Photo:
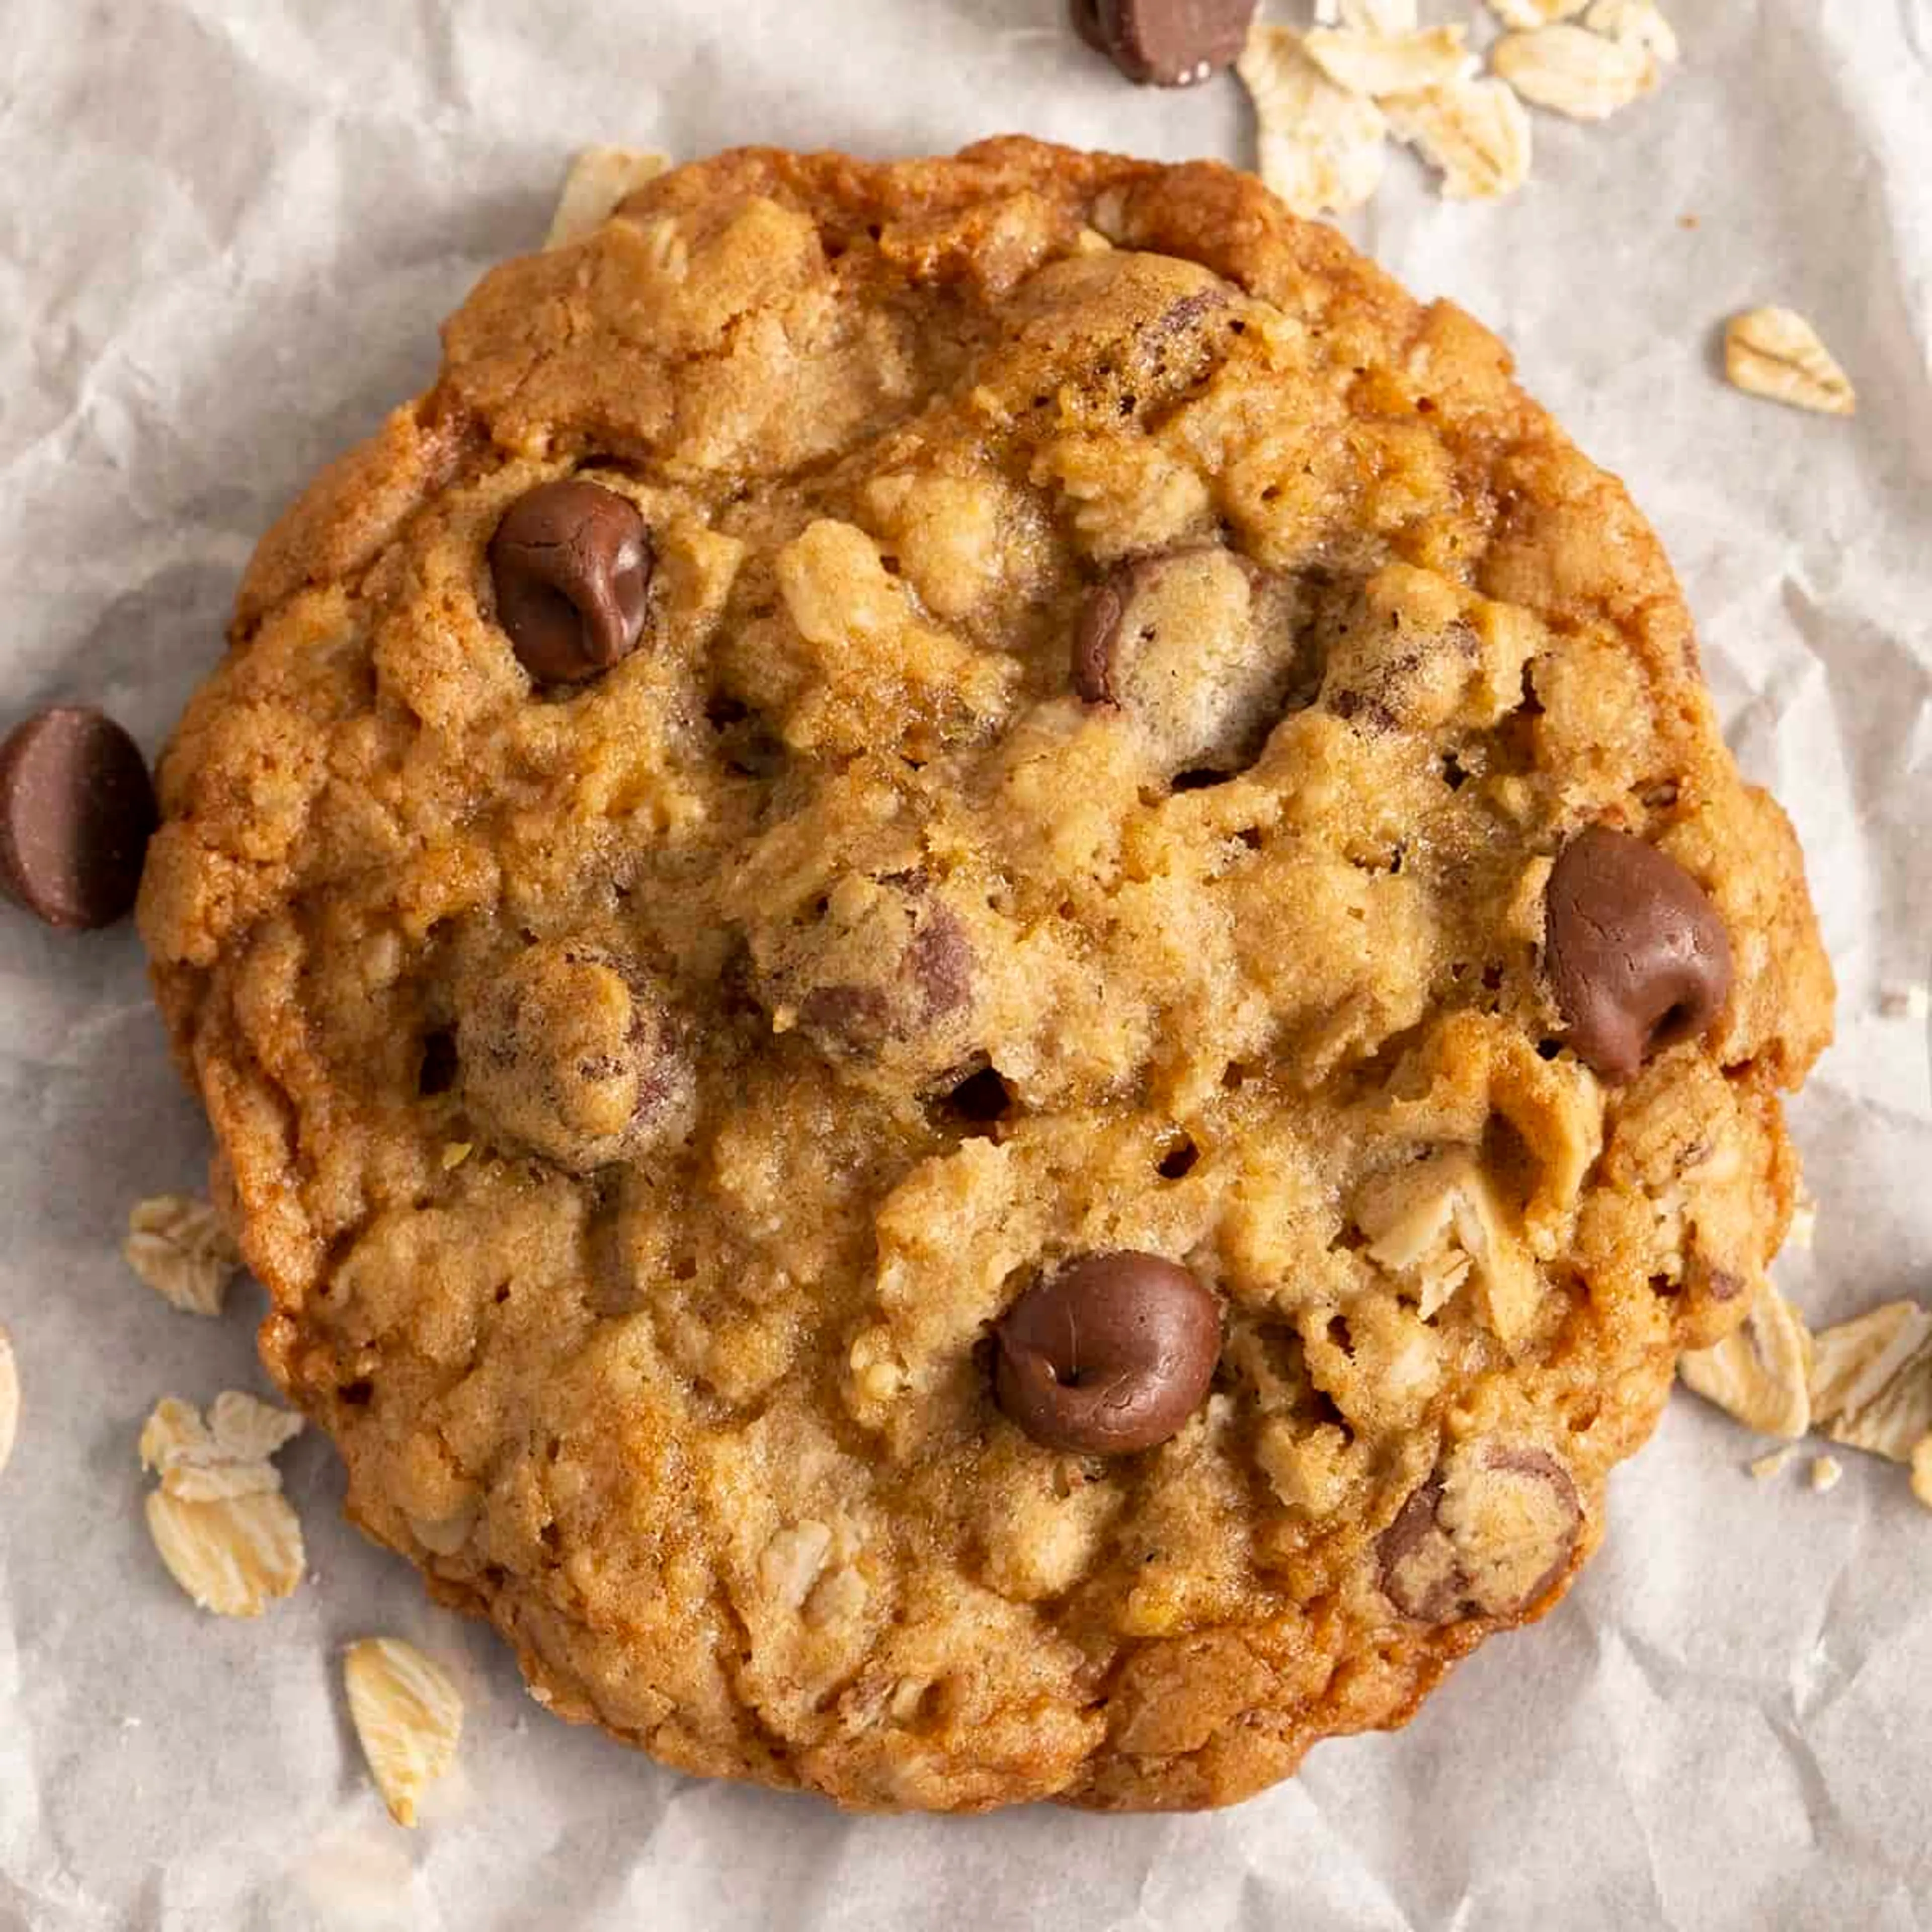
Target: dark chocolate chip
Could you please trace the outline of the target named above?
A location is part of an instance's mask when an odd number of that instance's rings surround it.
[[[498,616],[526,670],[540,683],[574,683],[594,678],[635,650],[643,629],[654,556],[650,536],[640,513],[626,498],[595,484],[573,478],[541,484],[518,500],[502,519],[488,548]]]
[[[114,923],[133,909],[146,849],[160,818],[152,778],[140,749],[122,728],[92,708],[63,706],[44,711],[18,724],[0,747],[0,890],[49,924],[68,928],[96,928]]]
[[[1618,1083],[1631,1078],[1657,1048],[1706,1033],[1724,1006],[1732,981],[1732,955],[1723,920],[1702,890],[1677,862],[1637,837],[1598,826],[1573,839],[1556,862],[1546,890],[1546,968],[1575,1052],[1606,1080]]]
[[[998,1323],[996,1392],[1000,1408],[1036,1441],[1047,1447],[1083,1453],[1124,1454],[1154,1447],[1175,1434],[1206,1396],[1220,1354],[1220,1321],[1216,1299],[1189,1270],[1158,1256],[1130,1251],[1085,1255],[1030,1286]]]
[[[1088,591],[1075,632],[1071,678],[1078,694],[1089,704],[1113,705],[1118,703],[1114,670],[1118,638],[1126,608],[1126,578],[1119,570]]]
[[[1232,64],[1243,50],[1256,8],[1256,0],[1095,0],[1094,39],[1131,80],[1165,86],[1188,86],[1202,81]]]
[[[924,1018],[930,1022],[958,1011],[970,1004],[974,986],[974,957],[970,940],[956,915],[945,904],[934,902],[906,950],[905,969],[921,992]]]

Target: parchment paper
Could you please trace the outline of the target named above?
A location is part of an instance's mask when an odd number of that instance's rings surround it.
[[[688,1782],[538,1711],[490,1634],[427,1605],[413,1573],[342,1526],[332,1452],[310,1435],[284,1458],[310,1541],[312,1581],[254,1625],[198,1614],[160,1568],[142,1525],[135,1435],[156,1397],[266,1386],[252,1354],[253,1287],[218,1325],[176,1315],[130,1276],[116,1250],[132,1201],[202,1183],[206,1133],[166,1061],[132,934],[63,938],[0,917],[0,1318],[14,1334],[26,1396],[18,1454],[0,1481],[0,1928],[1906,1928],[1932,1923],[1932,1525],[1895,1468],[1854,1455],[1835,1494],[1742,1474],[1760,1444],[1685,1396],[1613,1489],[1608,1545],[1568,1601],[1538,1629],[1490,1645],[1402,1735],[1318,1748],[1300,1779],[1227,1815],[1098,1820],[1044,1808],[975,1821],[843,1820],[817,1803]],[[571,152],[604,140],[695,154],[746,139],[883,154],[938,151],[1006,129],[1165,156],[1250,154],[1245,104],[1232,79],[1184,96],[1131,89],[1066,34],[1056,0],[6,0],[0,9],[0,713],[65,697],[104,703],[154,748],[207,665],[250,544],[307,476],[432,374],[436,323],[493,258],[538,244]],[[1794,1114],[1822,1214],[1816,1252],[1780,1264],[1784,1286],[1823,1319],[1932,1286],[1932,1119],[1924,1027],[1880,1016],[1880,989],[1932,969],[1932,0],[1668,0],[1687,57],[1660,96],[1598,128],[1537,116],[1534,180],[1511,204],[1446,206],[1403,154],[1357,236],[1415,289],[1458,298],[1513,342],[1528,383],[1658,523],[1688,587],[1734,744],[1799,821],[1842,987],[1841,1041]],[[410,1636],[454,1668],[470,1700],[460,1764],[413,1837],[390,1826],[369,1786],[340,1700],[339,1648],[372,1630]],[[1806,417],[1736,394],[1717,380],[1716,331],[1728,311],[1775,300],[1812,316],[1858,384],[1856,422]]]

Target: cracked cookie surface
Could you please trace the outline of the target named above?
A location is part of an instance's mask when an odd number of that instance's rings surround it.
[[[340,1445],[355,1519],[512,1640],[542,1700],[692,1771],[817,1789],[852,1807],[971,1809],[1042,1797],[1108,1808],[1226,1803],[1287,1774],[1322,1736],[1401,1724],[1458,1657],[1554,1602],[1601,1534],[1606,1474],[1654,1426],[1678,1353],[1735,1329],[1784,1233],[1796,1178],[1778,1104],[1824,1044],[1832,993],[1794,842],[1776,806],[1742,783],[1716,729],[1682,597],[1630,501],[1515,387],[1501,345],[1453,305],[1418,304],[1341,242],[1219,166],[1162,166],[1011,141],[896,166],[746,151],[660,176],[584,239],[493,271],[448,325],[436,386],[322,477],[265,539],[244,584],[227,658],[192,702],[166,757],[140,914],[165,1017],[219,1137],[219,1180],[272,1302],[262,1348],[280,1384]]]

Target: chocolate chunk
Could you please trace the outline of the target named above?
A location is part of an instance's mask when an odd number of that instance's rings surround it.
[[[1152,1254],[1119,1251],[1084,1256],[1030,1286],[998,1323],[996,1392],[1000,1408],[1036,1441],[1047,1447],[1084,1453],[1124,1454],[1151,1448],[1174,1436],[1205,1397],[1220,1354],[1220,1323],[1216,1299],[1189,1270]]]
[[[1444,1468],[1416,1490],[1376,1543],[1382,1592],[1402,1615],[1423,1623],[1440,1624],[1474,1616],[1509,1618],[1523,1616],[1550,1594],[1568,1567],[1582,1531],[1582,1506],[1568,1470],[1546,1449],[1486,1440],[1453,1451]]]
[[[654,558],[650,535],[638,508],[616,492],[574,478],[539,484],[514,503],[500,522],[488,548],[498,616],[526,670],[540,683],[586,682],[611,668],[636,648],[642,631]]]
[[[1089,704],[1114,705],[1119,703],[1114,679],[1114,658],[1125,612],[1127,566],[1088,590],[1076,628],[1071,678],[1078,695]]]
[[[1719,914],[1701,888],[1677,862],[1637,837],[1600,827],[1592,827],[1574,839],[1557,860],[1546,888],[1546,964],[1550,983],[1568,1026],[1569,1044],[1604,1078],[1615,1083],[1630,1080],[1657,1048],[1704,1034],[1720,1014],[1732,986],[1732,960],[1728,936]]]
[[[1074,0],[1074,22],[1084,39],[1108,54],[1128,77],[1140,82],[1170,86],[1194,85],[1230,65],[1240,53],[1256,8],[1256,0]]]
[[[0,747],[0,890],[52,926],[92,929],[114,923],[133,909],[147,846],[160,818],[152,781],[140,750],[124,729],[96,710],[63,706],[44,711],[19,724]]]

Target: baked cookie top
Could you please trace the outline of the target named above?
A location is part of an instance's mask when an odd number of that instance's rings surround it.
[[[1219,165],[1160,166],[1009,140],[903,165],[741,151],[660,178],[585,240],[494,270],[448,325],[436,386],[319,480],[264,541],[244,583],[230,648],[168,751],[140,911],[166,1022],[209,1110],[246,1252],[274,1299],[262,1348],[275,1377],[341,1446],[356,1519],[512,1639],[540,1698],[691,1770],[815,1787],[852,1806],[972,1808],[1048,1796],[1110,1808],[1222,1803],[1286,1775],[1322,1736],[1400,1723],[1456,1658],[1553,1602],[1600,1533],[1605,1475],[1653,1426],[1678,1351],[1736,1325],[1784,1232],[1796,1179],[1779,1107],[1827,1036],[1832,992],[1792,835],[1774,803],[1742,783],[1715,728],[1684,607],[1655,539],[1625,496],[1516,388],[1500,344],[1454,305],[1416,303],[1345,244]]]

